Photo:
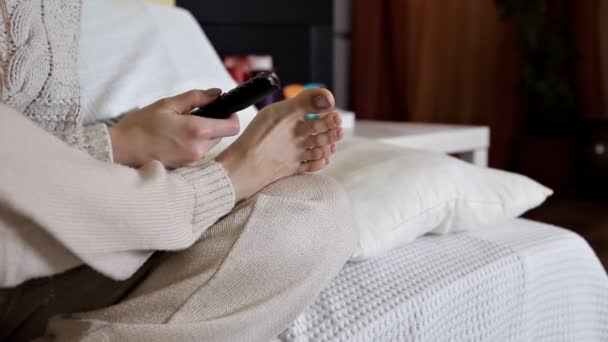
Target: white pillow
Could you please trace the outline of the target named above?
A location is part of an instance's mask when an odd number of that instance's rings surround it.
[[[492,169],[480,168],[452,157],[437,153],[402,148],[361,139],[352,139],[340,144],[338,153],[332,158],[332,162],[322,173],[333,177],[343,184],[351,198],[356,224],[360,234],[360,247],[352,259],[359,260],[380,255],[392,249],[403,245],[427,233],[445,234],[491,227],[520,215],[541,203],[552,194],[551,190],[524,176]]]
[[[121,2],[109,0],[83,0],[80,51],[80,77],[82,92],[82,111],[84,119],[88,123],[116,117],[135,108],[142,107],[164,97],[172,96],[191,89],[206,89],[216,87],[227,91],[233,88],[236,84],[224,67],[218,55],[194,18],[185,10],[167,6],[135,2]],[[256,112],[253,107],[239,113],[242,130],[246,127],[253,118]],[[227,138],[213,150],[215,154],[232,142],[235,138]]]

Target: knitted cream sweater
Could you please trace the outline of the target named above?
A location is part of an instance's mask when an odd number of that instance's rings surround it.
[[[16,285],[28,279],[56,274],[83,263],[112,278],[125,280],[156,250],[180,250],[191,246],[205,230],[233,208],[235,199],[230,179],[220,164],[213,162],[169,172],[158,162],[150,163],[138,170],[108,163],[111,159],[111,146],[105,125],[82,126],[79,114],[79,90],[77,66],[80,2],[76,0],[0,0],[0,69],[1,73],[0,106],[0,287]],[[38,127],[44,128],[78,149],[73,148]]]
[[[0,5],[0,95],[0,101],[23,113],[40,126],[75,147],[85,150],[97,159],[108,161],[112,160],[110,140],[106,127],[103,123],[83,127],[79,111],[80,89],[78,79],[78,52],[80,8],[80,0],[1,0]]]

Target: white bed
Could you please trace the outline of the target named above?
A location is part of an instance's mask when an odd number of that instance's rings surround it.
[[[606,274],[593,251],[581,237],[567,230],[527,220],[517,219],[494,229],[444,236],[428,236],[379,258],[347,265],[324,291],[310,308],[303,313],[278,337],[279,341],[608,341],[608,280]]]

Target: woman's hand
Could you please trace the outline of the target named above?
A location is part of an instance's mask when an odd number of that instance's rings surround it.
[[[211,89],[206,91],[194,90],[172,97],[160,100],[148,106],[130,113],[117,124],[109,129],[113,148],[114,162],[125,165],[138,167],[151,160],[157,160],[163,163],[167,168],[177,168],[201,160],[211,148],[219,142],[221,138],[236,135],[240,131],[238,116],[232,115],[229,119],[221,120],[211,119],[188,115],[194,108],[203,107],[217,98],[222,92],[218,89]]]

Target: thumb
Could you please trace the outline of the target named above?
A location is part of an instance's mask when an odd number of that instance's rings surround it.
[[[163,100],[163,104],[167,106],[177,113],[184,114],[191,112],[195,108],[203,107],[217,99],[222,92],[221,89],[215,88],[205,90],[192,90]]]
[[[228,119],[213,119],[195,116],[184,116],[182,120],[189,130],[195,133],[196,138],[203,139],[210,139],[228,137],[237,135],[240,130],[240,125],[238,116],[234,114]]]

